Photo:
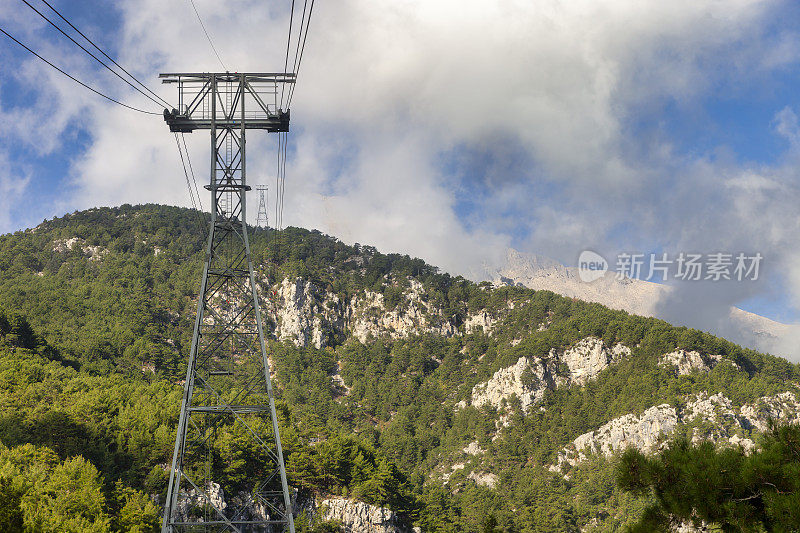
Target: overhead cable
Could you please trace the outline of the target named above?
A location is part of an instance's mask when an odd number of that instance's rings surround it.
[[[178,138],[178,134],[177,131],[174,135],[175,139],[182,165],[189,194],[191,204],[193,209],[197,209],[196,200],[195,202],[194,192],[191,186],[189,178],[189,174],[187,170],[186,164],[180,142]]]
[[[192,207],[196,211],[200,225],[204,233],[206,233],[207,224],[195,178],[188,150],[183,133],[180,134],[183,142],[183,149],[178,139],[178,133],[175,133],[175,138],[184,173]],[[187,170],[187,161],[191,172],[191,178],[194,183],[194,191],[191,185],[189,179],[190,174]],[[185,160],[184,158],[185,151]]]
[[[95,89],[74,77],[63,70],[37,53],[4,30],[0,27],[0,31],[16,43],[41,60],[59,72],[85,88],[102,97],[112,102],[129,109],[139,112],[152,115],[161,115],[161,113],[143,110],[123,103]]]
[[[194,0],[189,0],[192,6],[203,31],[212,49],[223,69],[227,72],[228,70],[221,58],[215,47],[211,38],[205,26],[194,2]]]
[[[148,86],[143,83],[111,57],[94,42],[76,27],[55,8],[46,0],[41,1],[50,8],[54,12],[75,31],[85,39],[97,50],[132,79],[149,93],[157,98],[168,108],[174,107],[157,94],[152,91]]]
[[[108,70],[135,90],[161,107],[163,104],[137,87],[93,54],[56,24],[40,11],[37,9],[26,0],[20,0],[24,3],[51,25],[86,53]]]
[[[290,52],[291,42],[291,38],[293,26],[293,16],[294,10],[295,0],[292,0],[290,12],[290,17],[286,51],[285,60],[284,73],[287,73],[288,65],[288,61]],[[284,98],[285,84],[282,84],[281,91],[281,109],[283,109]],[[301,31],[302,29],[302,20],[301,22]]]
[[[197,197],[200,210],[203,211],[203,208],[197,183],[193,169],[193,166],[190,159],[187,145],[185,139],[185,134],[181,132],[181,137],[183,144],[184,149],[191,174],[192,179]]]
[[[302,33],[302,45],[299,56],[295,57],[296,61],[293,68],[293,72],[295,75],[295,83],[290,87],[287,105],[287,110],[291,105],[291,103],[297,82],[297,78],[302,60],[304,50],[305,46],[314,5],[314,0],[311,0],[308,17],[306,20],[305,29]],[[298,46],[300,40],[298,37]]]

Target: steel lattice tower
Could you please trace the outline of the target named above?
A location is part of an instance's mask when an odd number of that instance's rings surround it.
[[[199,74],[161,74],[164,83],[178,83],[179,108],[163,112],[171,132],[190,132],[196,129],[211,129],[211,183],[205,187],[211,194],[211,216],[204,265],[163,520],[162,532],[195,531],[294,531],[292,505],[286,474],[246,223],[246,197],[245,134],[247,129],[262,129],[271,132],[288,132],[289,113],[278,108],[276,95],[281,84],[294,82],[294,74],[203,73]],[[215,494],[221,485],[225,496],[224,501]]]
[[[259,193],[259,204],[257,217],[256,222],[256,226],[265,228],[268,227],[268,214],[266,202],[266,192],[269,188],[265,185],[259,185],[256,187]]]

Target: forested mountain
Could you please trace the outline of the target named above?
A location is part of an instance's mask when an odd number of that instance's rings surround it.
[[[614,469],[625,446],[655,453],[671,438],[709,440],[725,448],[756,449],[771,421],[797,421],[800,416],[800,367],[704,333],[542,291],[478,284],[442,273],[417,258],[383,254],[369,246],[349,246],[318,232],[294,228],[278,231],[255,228],[251,241],[268,332],[290,482],[307,504],[298,523],[303,530],[334,531],[337,525],[310,519],[313,501],[337,496],[391,509],[400,529],[416,526],[425,531],[616,531],[636,522],[657,497],[647,491],[627,492],[617,487]],[[171,455],[202,264],[205,223],[197,211],[154,205],[82,211],[0,238],[0,519],[10,531],[149,531],[157,529]],[[218,461],[213,465],[227,495],[236,492],[237,482],[257,458],[242,456],[238,462]],[[220,458],[236,434],[219,437]]]

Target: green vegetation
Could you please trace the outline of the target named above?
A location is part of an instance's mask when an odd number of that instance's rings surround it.
[[[250,240],[265,294],[285,277],[301,276],[345,302],[367,290],[382,293],[387,309],[405,309],[412,280],[418,282],[432,322],[446,316],[461,333],[449,338],[420,332],[401,339],[377,338],[363,343],[341,331],[328,331],[323,349],[269,341],[276,376],[280,423],[291,484],[304,495],[339,495],[389,507],[425,531],[575,531],[595,519],[598,531],[617,531],[634,522],[658,499],[648,491],[628,492],[615,484],[614,459],[595,457],[571,469],[568,478],[549,471],[558,451],[575,437],[623,414],[642,411],[658,402],[679,405],[697,392],[724,393],[736,406],[785,390],[800,379],[799,367],[700,332],[539,291],[515,287],[491,288],[441,273],[422,261],[360,245],[349,246],[316,232],[292,228],[280,232],[257,229]],[[159,205],[88,210],[44,223],[35,229],[0,237],[0,315],[0,521],[11,531],[151,531],[159,520],[150,495],[163,495],[177,421],[181,376],[190,338],[200,272],[203,227],[197,212]],[[469,397],[473,386],[524,356],[546,358],[552,349],[561,350],[590,335],[631,347],[632,355],[584,386],[550,390],[538,408],[524,415],[517,400],[510,400],[509,426],[498,432],[496,409],[455,406]],[[234,428],[223,428],[214,442],[213,467],[226,492],[235,491],[243,473],[259,466],[257,455],[231,455],[238,437]],[[680,376],[657,364],[661,355],[677,348],[719,354],[736,365],[719,364],[710,372]],[[492,333],[462,331],[467,316],[483,310],[496,319]],[[299,522],[303,531],[334,531],[336,524],[308,524],[303,517]],[[474,480],[485,472],[497,475],[494,489]],[[472,455],[463,450],[475,440],[483,453]],[[339,373],[346,387],[335,385],[330,376]]]
[[[741,447],[717,449],[707,441],[693,446],[686,438],[678,439],[655,457],[649,458],[634,449],[624,453],[617,468],[618,482],[621,487],[632,492],[653,496],[655,501],[630,530],[638,532],[669,532],[672,524],[693,523],[697,528],[704,523],[719,528],[722,532],[759,531],[794,532],[800,523],[800,427],[796,426],[777,427],[763,436],[759,449],[748,455]]]

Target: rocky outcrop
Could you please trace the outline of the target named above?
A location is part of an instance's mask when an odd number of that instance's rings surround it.
[[[800,424],[800,400],[797,393],[789,391],[772,396],[767,396],[736,409],[731,401],[721,393],[710,396],[704,393],[692,397],[683,407],[679,408],[664,404],[649,408],[640,415],[629,414],[610,421],[599,428],[579,436],[560,452],[556,463],[550,470],[563,471],[568,465],[573,466],[581,462],[590,454],[600,453],[606,456],[632,446],[643,452],[653,452],[662,446],[666,438],[682,424],[693,424],[692,441],[712,440],[718,443],[741,446],[748,451],[754,448],[754,442],[749,437],[752,431],[764,431],[768,429],[770,420],[787,424]]]
[[[542,399],[546,391],[562,386],[582,385],[594,378],[604,369],[625,357],[630,356],[632,350],[619,343],[611,347],[606,347],[601,338],[587,337],[559,354],[553,349],[546,359],[521,357],[515,365],[500,369],[488,380],[473,387],[470,401],[471,405],[480,406],[489,405],[498,409],[513,396],[519,398],[523,411]],[[566,375],[558,375],[557,370],[559,361],[564,363],[568,370]],[[465,407],[468,402],[462,401],[456,407]]]
[[[722,360],[722,355],[702,354],[696,351],[686,351],[680,349],[663,355],[659,362],[659,366],[669,367],[670,366],[674,367],[678,375],[687,375],[696,371],[706,372],[711,370],[714,366]]]
[[[491,334],[494,325],[497,319],[484,310],[466,318],[464,323],[465,331],[468,334],[478,331],[482,331],[487,334]]]
[[[219,484],[211,482],[204,489],[205,495],[194,489],[185,492],[181,491],[178,498],[176,509],[177,516],[184,520],[189,521],[192,517],[192,509],[201,508],[208,502],[215,508],[220,511],[224,511],[228,506],[225,500],[224,492]]]
[[[494,488],[498,481],[498,477],[494,474],[489,472],[483,472],[479,473],[474,471],[467,476],[467,478],[472,480],[478,485],[486,486],[490,488]]]
[[[236,510],[239,519],[246,520],[267,520],[271,519],[269,510],[263,502],[255,501],[249,492],[241,492],[227,499],[223,490],[219,484],[214,482],[210,482],[204,485],[203,493],[193,488],[186,491],[181,491],[178,498],[175,512],[177,520],[189,522],[202,522],[208,512],[211,519],[220,519],[223,512],[228,519],[232,510]],[[157,504],[159,496],[155,494]],[[211,508],[207,508],[207,504],[211,504]]]
[[[335,521],[341,524],[343,531],[350,533],[404,533],[409,530],[404,528],[398,517],[390,510],[360,502],[339,498],[321,500],[319,507],[319,516],[322,521]]]
[[[445,318],[442,311],[426,301],[423,285],[414,279],[409,278],[409,287],[403,294],[402,301],[392,309],[388,309],[382,293],[367,290],[344,301],[334,294],[323,290],[310,281],[299,278],[293,281],[285,279],[271,289],[266,279],[262,279],[262,298],[269,300],[265,306],[266,315],[274,325],[275,338],[292,342],[298,346],[312,346],[319,348],[326,346],[337,336],[351,335],[363,343],[372,338],[401,338],[416,334],[431,333],[449,337],[459,333],[455,325]],[[483,321],[475,317],[474,323],[489,326],[492,320],[488,313]]]
[[[326,331],[343,331],[345,323],[344,307],[336,295],[323,292],[311,282],[299,278],[293,281],[284,278],[275,291],[274,305],[267,308],[275,324],[275,336],[280,340],[288,340],[299,346],[311,345],[319,349],[326,344]]]
[[[108,250],[100,246],[96,246],[86,245],[84,239],[77,237],[73,237],[68,239],[58,239],[53,242],[52,251],[59,253],[64,253],[77,248],[81,250],[81,252],[91,260],[96,261],[100,260],[104,255],[108,253]]]
[[[393,511],[361,502],[342,498],[327,498],[320,501],[314,499],[294,502],[298,509],[303,509],[317,522],[333,521],[340,524],[345,533],[406,533],[410,531]],[[202,493],[194,489],[180,492],[175,513],[180,521],[201,522],[206,511],[205,506],[209,502],[212,507],[227,515],[231,509],[236,509],[240,519],[251,520],[270,520],[269,511],[262,503],[253,501],[249,493],[243,492],[227,500],[225,494],[219,484],[212,482],[206,485]],[[212,515],[216,513],[211,509]]]
[[[759,431],[766,431],[769,427],[770,420],[774,421],[780,424],[800,424],[800,401],[798,401],[798,393],[788,391],[774,396],[761,398],[754,403],[743,406],[740,410],[740,416],[753,428]]]
[[[372,338],[384,338],[397,339],[419,334],[433,334],[447,337],[480,331],[490,335],[499,318],[494,314],[481,310],[464,318],[463,330],[439,308],[430,302],[422,283],[409,277],[403,283],[407,284],[398,303],[388,306],[382,293],[366,290],[345,299],[320,288],[310,281],[300,278],[294,280],[284,279],[279,284],[272,284],[265,278],[260,279],[259,288],[266,317],[274,326],[274,334],[277,339],[292,342],[298,346],[312,346],[320,348],[330,344],[334,338],[352,336],[364,344]],[[513,308],[513,304],[509,302],[509,309]]]
[[[466,454],[471,455],[479,455],[485,452],[479,445],[478,441],[472,441],[465,447],[461,450]]]
[[[584,384],[595,377],[604,369],[623,358],[631,355],[631,349],[619,343],[609,348],[605,347],[601,339],[594,337],[588,337],[579,341],[572,347],[564,351],[560,357],[569,369],[568,380],[570,384]]]
[[[489,405],[499,409],[514,396],[519,398],[523,411],[525,411],[534,403],[541,400],[546,390],[551,389],[555,387],[553,372],[549,365],[538,358],[531,359],[522,356],[515,365],[498,370],[488,381],[475,385],[472,392],[471,401],[472,405],[479,406]]]
[[[565,461],[571,464],[575,464],[584,459],[587,453],[602,453],[609,456],[614,452],[629,447],[635,447],[645,452],[654,451],[658,446],[662,435],[673,433],[678,423],[678,417],[676,409],[666,404],[662,404],[648,409],[639,416],[629,414],[611,421],[596,430],[584,434],[573,440],[573,450],[575,455],[565,455]],[[563,462],[559,455],[559,463]]]
[[[387,309],[382,294],[366,290],[363,295],[352,299],[348,307],[347,326],[351,334],[362,342],[366,342],[371,337],[403,338],[413,334],[431,333],[449,337],[457,333],[455,326],[443,317],[443,312],[425,300],[422,284],[409,278],[410,287],[403,295],[404,300],[392,310]]]
[[[692,401],[688,402],[682,410],[682,419],[683,423],[702,422],[708,422],[694,427],[692,431],[692,441],[711,440],[718,442],[741,446],[748,451],[754,447],[753,441],[745,436],[751,425],[746,419],[739,416],[730,399],[719,393],[708,397],[706,393],[701,393]]]

